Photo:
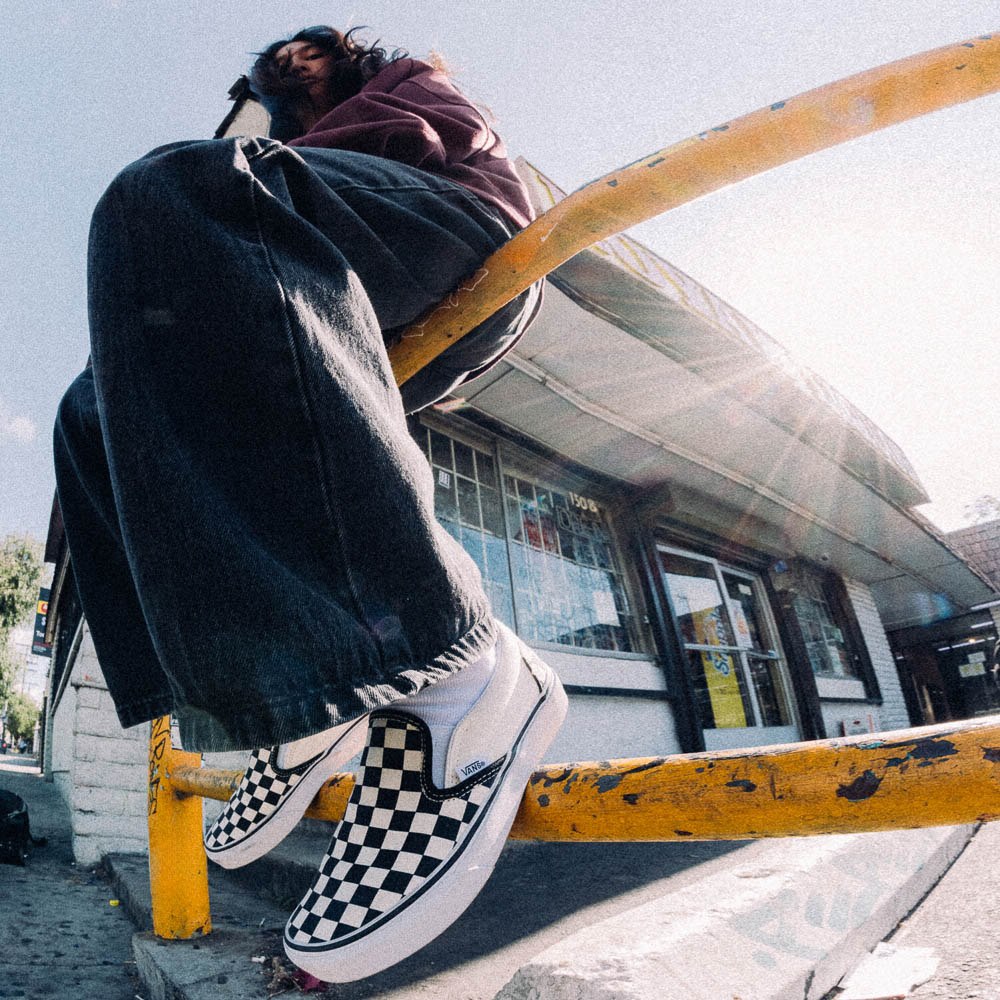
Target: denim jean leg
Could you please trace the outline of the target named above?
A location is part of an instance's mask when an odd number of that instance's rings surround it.
[[[248,748],[292,740],[406,696],[480,655],[494,639],[494,627],[475,565],[433,519],[431,471],[408,432],[380,330],[417,315],[442,292],[425,281],[430,273],[448,289],[505,236],[485,212],[479,220],[465,193],[444,181],[368,157],[328,158],[322,171],[279,143],[250,139],[180,143],[154,152],[119,175],[94,213],[90,262],[91,333],[98,407],[123,546],[150,638],[189,746],[202,749]],[[126,674],[132,636],[93,628],[101,662]],[[115,700],[124,724],[143,721],[150,714],[125,690]]]
[[[72,382],[58,408],[53,439],[53,451],[58,494],[67,537],[74,539],[71,566],[79,594],[87,594],[86,609],[89,628],[99,649],[117,644],[117,636],[128,636],[129,647],[128,658],[118,657],[101,661],[108,688],[115,700],[128,702],[137,711],[156,716],[170,711],[173,703],[168,677],[164,674],[152,644],[124,550],[100,426],[92,371],[89,367]]]

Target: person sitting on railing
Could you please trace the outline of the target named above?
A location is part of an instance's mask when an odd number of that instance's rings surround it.
[[[490,124],[439,69],[321,26],[268,46],[252,68],[251,85],[272,114],[275,135],[177,143],[159,148],[120,173],[94,211],[88,265],[93,366],[76,379],[60,404],[55,433],[58,490],[80,596],[110,692],[125,727],[174,712],[187,750],[254,750],[240,787],[205,837],[209,857],[226,867],[245,864],[272,848],[294,825],[319,787],[367,743],[358,782],[313,886],[288,920],[284,946],[294,961],[323,981],[346,981],[373,974],[416,950],[447,927],[477,895],[501,850],[527,781],[562,722],[567,702],[555,674],[493,617],[475,564],[434,519],[431,469],[408,432],[405,413],[427,405],[510,349],[538,305],[533,287],[397,390],[385,345],[462,281],[531,217],[527,195]]]

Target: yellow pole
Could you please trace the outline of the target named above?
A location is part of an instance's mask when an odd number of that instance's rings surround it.
[[[402,340],[389,351],[397,383],[402,384],[450,345],[536,281],[588,246],[698,197],[809,154],[919,116],[1000,90],[1000,34],[986,35],[886,64],[763,108],[654,153],[594,181],[565,198],[487,259],[479,270],[445,300],[407,330]]]
[[[669,841],[741,839],[862,832],[972,823],[1000,818],[1000,715],[980,721],[761,748],[592,763],[557,764],[536,772],[529,785],[510,836],[515,839],[558,841]],[[174,786],[188,794],[227,799],[243,772],[185,768],[174,770]],[[342,817],[353,783],[350,775],[337,775],[320,791],[306,815],[335,822]]]
[[[200,767],[200,754],[172,749],[169,715],[152,721],[150,738],[148,800],[149,858],[153,931],[160,938],[183,939],[209,933],[211,929],[206,858],[202,837],[202,801],[198,798],[179,796],[173,782],[174,770],[179,767],[196,768]]]

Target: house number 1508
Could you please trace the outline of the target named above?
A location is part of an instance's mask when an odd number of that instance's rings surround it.
[[[593,500],[570,492],[568,495],[571,503],[576,508],[589,511],[593,513],[599,513],[599,505]]]

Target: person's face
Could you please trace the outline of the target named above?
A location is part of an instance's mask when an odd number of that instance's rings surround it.
[[[312,43],[305,41],[289,42],[278,50],[274,57],[282,75],[294,78],[302,82],[309,96],[315,100],[324,96],[326,81],[329,79],[334,61],[334,56]]]

